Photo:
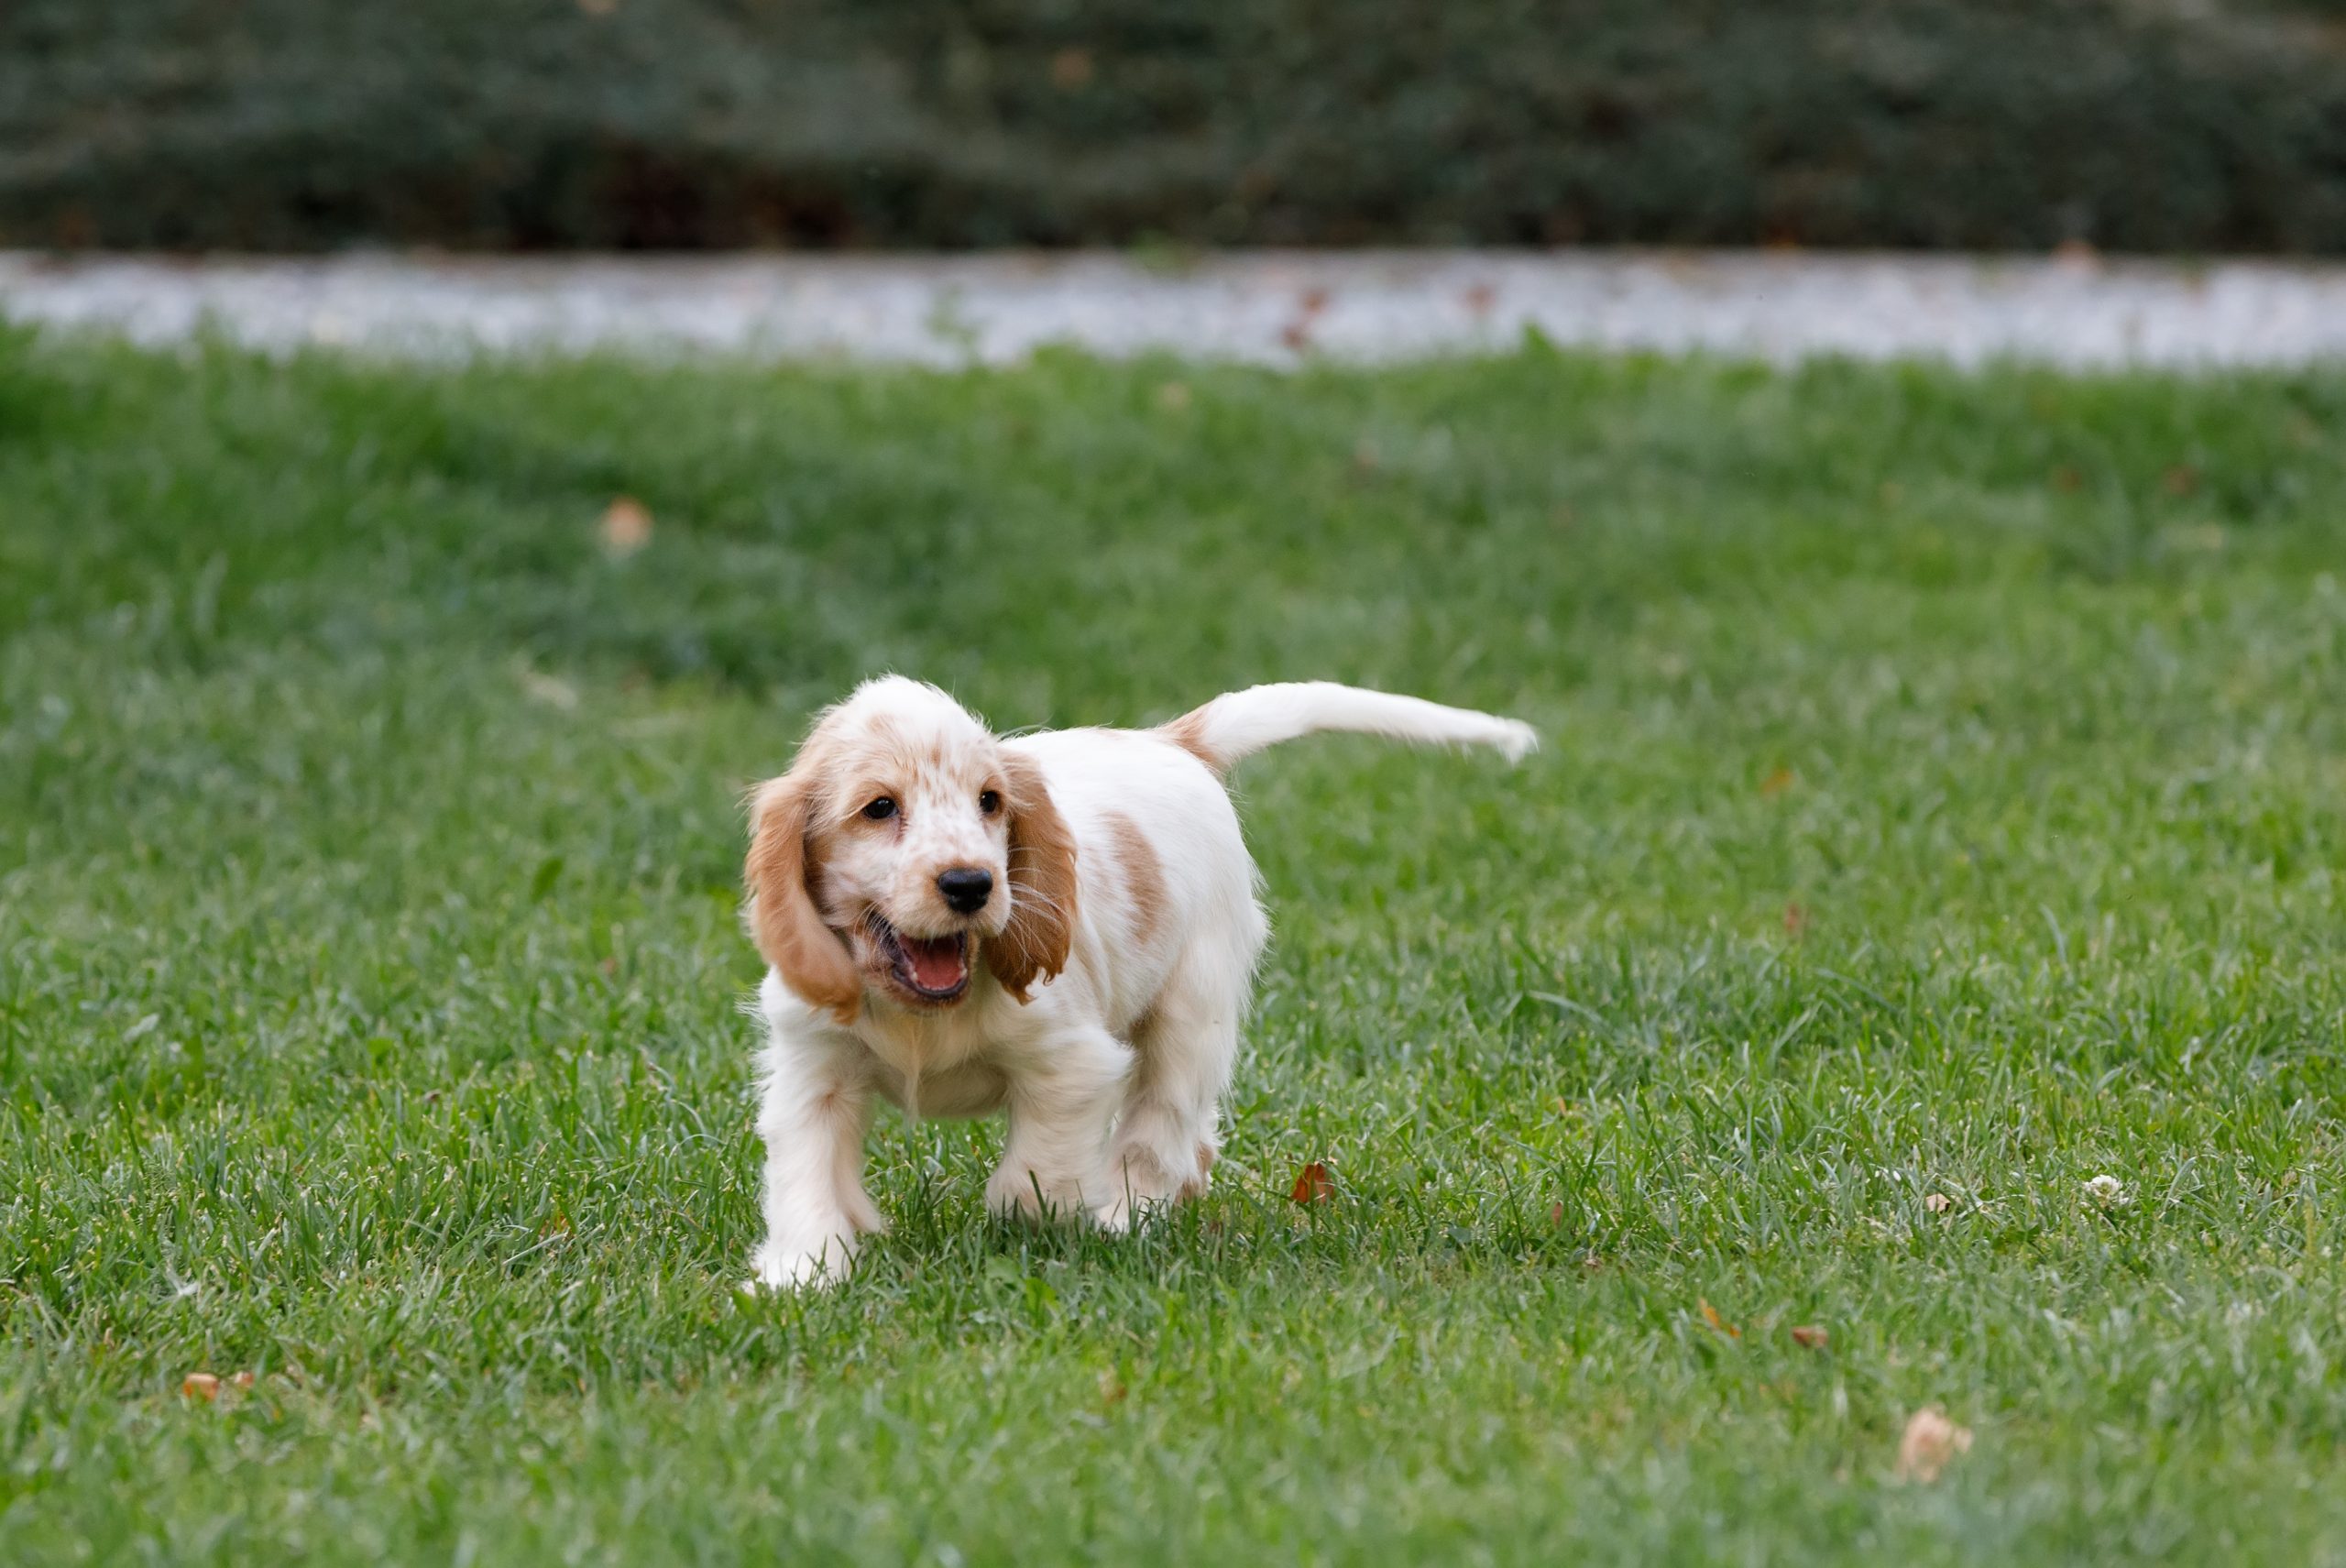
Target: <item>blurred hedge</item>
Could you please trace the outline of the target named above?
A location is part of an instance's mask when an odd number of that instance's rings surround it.
[[[0,244],[287,248],[376,242],[479,247],[1069,244],[1649,241],[2036,248],[2074,237],[2113,249],[2346,251],[2346,4],[2332,0],[9,0],[0,6]]]

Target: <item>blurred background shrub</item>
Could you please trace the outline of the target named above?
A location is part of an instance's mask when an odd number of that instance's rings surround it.
[[[2346,5],[2332,0],[14,0],[0,8],[0,244],[293,249],[378,243],[487,248],[1634,242],[2040,248],[2071,239],[2122,250],[2346,252]]]

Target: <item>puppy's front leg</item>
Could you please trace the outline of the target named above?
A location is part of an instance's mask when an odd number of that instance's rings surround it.
[[[861,1047],[850,1038],[795,1034],[770,1015],[771,1036],[763,1058],[764,1083],[758,1124],[766,1150],[762,1205],[767,1237],[755,1255],[753,1286],[784,1288],[844,1279],[851,1267],[859,1232],[878,1232],[885,1225],[862,1184],[863,1142],[872,1112],[867,1064]]]
[[[1009,1068],[1009,1128],[1003,1157],[985,1190],[988,1207],[998,1213],[1071,1215],[1109,1203],[1113,1196],[1104,1166],[1108,1137],[1132,1063],[1130,1049],[1102,1027],[1073,1026],[1050,1031],[1020,1053]]]

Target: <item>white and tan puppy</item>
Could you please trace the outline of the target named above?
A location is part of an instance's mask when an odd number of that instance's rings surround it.
[[[763,1223],[753,1283],[781,1288],[846,1277],[861,1236],[884,1223],[862,1185],[863,1143],[876,1096],[917,1115],[965,1117],[1008,1112],[1007,1146],[985,1194],[993,1210],[1089,1214],[1107,1227],[1204,1189],[1219,1146],[1217,1121],[1267,922],[1256,900],[1256,875],[1222,778],[1245,755],[1316,730],[1362,731],[1411,741],[1490,744],[1517,760],[1536,743],[1518,721],[1327,683],[1270,685],[1226,695],[1155,730],[1077,729],[1000,739],[937,687],[894,676],[870,681],[822,715],[788,773],[757,790],[745,876],[750,929],[771,967],[759,993],[769,1036],[762,1058]]]

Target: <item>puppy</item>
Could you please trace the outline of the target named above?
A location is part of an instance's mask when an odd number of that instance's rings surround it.
[[[876,1098],[924,1117],[1008,1114],[1007,1146],[985,1193],[996,1212],[1087,1214],[1114,1230],[1147,1209],[1203,1191],[1219,1146],[1217,1122],[1267,923],[1224,775],[1252,752],[1319,730],[1362,731],[1410,741],[1485,744],[1518,760],[1537,740],[1522,722],[1329,683],[1268,685],[1229,694],[1152,731],[1085,729],[1001,739],[939,688],[894,675],[868,682],[822,715],[787,773],[754,792],[744,919],[770,968],[758,996],[769,1036],[762,1058],[763,1241],[751,1284],[784,1288],[847,1276],[861,1236],[884,1225],[862,1183],[863,1143]]]

